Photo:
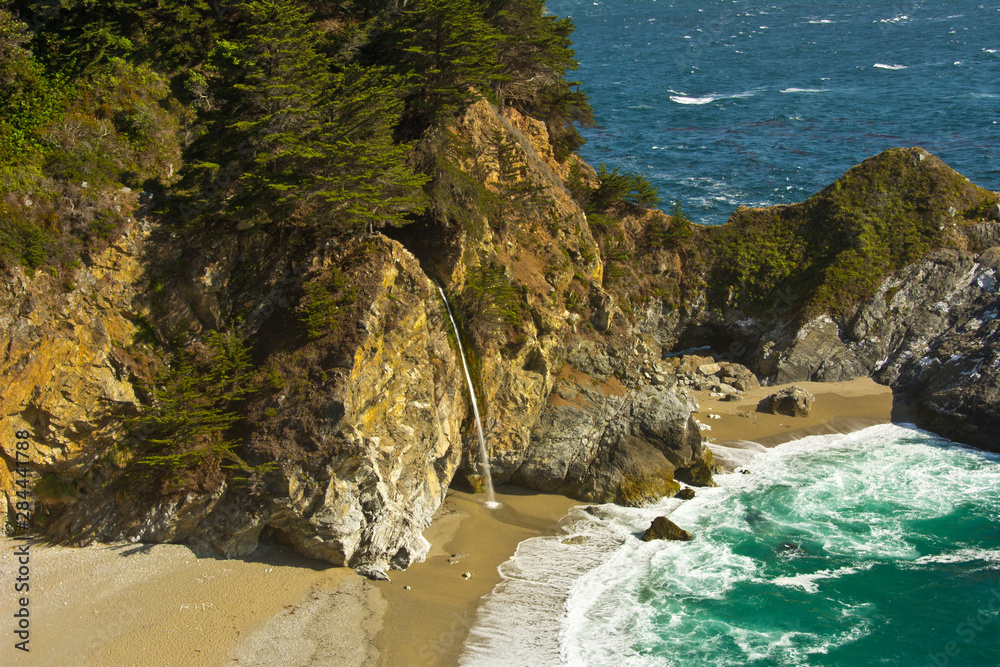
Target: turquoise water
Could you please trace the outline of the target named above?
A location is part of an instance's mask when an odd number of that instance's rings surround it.
[[[679,200],[695,222],[723,223],[738,205],[760,206],[801,201],[831,183],[853,165],[890,147],[922,145],[979,185],[998,191],[1000,184],[1000,4],[970,0],[935,2],[888,0],[772,3],[747,0],[546,0],[550,13],[572,17],[577,27],[574,42],[581,68],[574,74],[590,97],[601,128],[582,131],[588,142],[579,153],[592,164],[605,163],[646,174],[666,201]]]
[[[853,667],[859,665],[997,667],[1000,654],[1000,457],[956,445],[915,429],[885,424],[848,435],[810,437],[765,451],[747,463],[752,474],[719,475],[719,488],[700,490],[692,501],[665,500],[653,508],[633,509],[605,506],[594,516],[581,512],[567,521],[566,532],[579,537],[565,544],[565,537],[529,540],[503,569],[506,581],[482,608],[464,664],[635,666],[812,665]],[[638,538],[654,516],[665,513],[696,536],[692,542],[643,542]],[[532,632],[517,625],[528,618]]]

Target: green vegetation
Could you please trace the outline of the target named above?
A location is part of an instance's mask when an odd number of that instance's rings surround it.
[[[492,263],[478,265],[469,269],[461,299],[464,326],[479,350],[485,349],[485,342],[491,339],[492,334],[499,329],[518,325],[523,318],[520,298],[515,287],[507,276],[503,267]]]
[[[962,223],[967,212],[978,210],[996,197],[973,185],[938,160],[917,149],[895,149],[865,161],[829,187],[800,205],[759,210],[739,209],[725,226],[706,230],[714,263],[710,282],[717,289],[716,297],[753,309],[773,305],[779,292],[791,296],[806,317],[823,312],[844,315],[856,304],[872,296],[885,276],[925,256],[930,250],[955,243],[954,226]]]
[[[248,344],[243,338],[231,332],[208,332],[201,340],[175,355],[171,366],[157,377],[151,386],[152,402],[142,413],[130,421],[128,443],[120,453],[127,475],[158,480],[169,490],[176,490],[198,482],[208,473],[222,470],[230,480],[254,480],[269,466],[252,466],[235,452],[240,442],[233,437],[233,427],[238,421],[243,400],[257,389],[253,382]]]
[[[315,49],[323,37],[303,9],[287,1],[240,3],[240,17],[232,27],[233,39],[220,40],[212,56],[214,77],[218,84],[217,107],[202,114],[206,130],[188,151],[189,161],[180,187],[187,195],[180,211],[188,219],[200,214],[232,224],[300,223],[327,233],[352,232],[403,223],[403,215],[418,209],[422,179],[405,166],[410,146],[393,142],[392,131],[403,103],[393,94],[400,82],[381,68],[352,65],[331,73],[329,60]]]
[[[617,167],[610,171],[603,162],[598,169],[599,186],[587,195],[585,209],[589,212],[603,213],[614,207],[622,204],[637,208],[647,208],[657,205],[661,201],[656,190],[643,175],[630,172],[620,173]]]
[[[151,191],[161,220],[192,236],[258,227],[291,241],[362,234],[426,217],[447,224],[466,216],[467,200],[483,194],[457,174],[447,124],[469,104],[483,96],[546,121],[555,150],[565,155],[581,143],[572,124],[592,121],[586,98],[564,75],[576,67],[569,40],[572,22],[544,15],[542,0],[416,0],[406,3],[372,0],[241,0],[233,3],[169,0],[13,0],[0,13],[0,264],[67,269],[113,240],[139,203],[122,188]]]
[[[536,211],[542,206],[552,202],[544,193],[544,188],[533,183],[530,178],[527,165],[524,161],[524,150],[506,134],[498,132],[493,137],[494,150],[499,170],[493,209],[496,213],[497,227],[502,230],[508,227],[508,220],[515,219],[519,213],[523,215],[525,211]]]
[[[304,295],[300,307],[300,320],[310,339],[317,339],[333,331],[340,319],[344,308],[356,300],[356,287],[347,288],[347,277],[335,266],[328,277],[307,282],[303,286]]]
[[[693,223],[684,212],[679,201],[675,201],[670,216],[669,221],[664,223],[660,218],[655,219],[651,225],[650,232],[650,237],[651,246],[663,248],[675,248],[692,239],[694,235]]]

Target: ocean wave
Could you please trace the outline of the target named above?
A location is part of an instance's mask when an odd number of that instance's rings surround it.
[[[672,95],[668,98],[675,103],[686,105],[700,105],[709,104],[719,98],[713,96],[699,97],[692,97],[677,95]]]
[[[890,64],[876,63],[872,66],[877,69],[894,70],[898,70],[907,69],[906,65]]]
[[[695,96],[670,89],[668,91],[670,94],[669,99],[676,103],[684,105],[704,105],[718,100],[727,99],[742,99],[752,97],[757,94],[757,90],[744,91],[727,95],[714,93],[703,96]]]
[[[792,88],[787,88],[780,91],[782,93],[788,94],[793,93],[820,93],[829,92],[829,89],[816,89],[800,88],[790,87]]]
[[[504,580],[483,603],[462,658],[463,665],[530,664],[581,664],[617,667],[662,664],[746,664],[760,659],[777,664],[807,664],[811,655],[828,653],[876,632],[872,614],[881,613],[888,600],[871,603],[855,592],[868,590],[871,581],[893,573],[955,563],[981,563],[992,569],[1000,560],[1000,548],[957,545],[949,549],[939,526],[961,521],[993,521],[1000,508],[994,489],[1000,487],[1000,457],[965,448],[909,426],[886,424],[849,434],[813,436],[764,450],[750,442],[711,444],[712,452],[741,454],[752,474],[719,474],[717,488],[699,489],[693,501],[666,499],[642,509],[602,504],[589,511],[573,510],[561,536],[528,539],[501,569]],[[642,542],[638,537],[654,517],[666,514],[696,536],[691,542]],[[804,619],[797,608],[809,598],[823,612]],[[771,612],[758,614],[761,603]]]
[[[624,535],[576,507],[565,519],[559,535],[531,538],[519,544],[514,556],[499,567],[502,580],[480,605],[475,622],[468,637],[459,663],[464,666],[526,665],[561,664],[560,639],[565,603],[572,587],[584,573],[606,561],[622,541]]]
[[[979,562],[994,563],[1000,563],[1000,551],[996,550],[973,548],[966,548],[955,551],[932,555],[927,555],[916,559],[913,563],[918,565],[935,564],[946,564]]]
[[[767,449],[763,446],[753,441],[738,440],[734,441],[725,441],[718,443],[709,443],[709,447],[716,461],[726,469],[732,470],[745,465]]]

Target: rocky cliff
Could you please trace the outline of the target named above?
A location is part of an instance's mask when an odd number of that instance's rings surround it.
[[[29,429],[38,445],[37,520],[53,539],[76,544],[105,540],[188,543],[200,552],[234,557],[252,553],[261,538],[278,540],[313,558],[375,572],[421,560],[428,546],[421,535],[458,472],[460,479],[477,470],[471,440],[469,405],[451,326],[430,275],[442,281],[464,326],[497,479],[592,500],[643,503],[677,491],[675,476],[693,483],[711,484],[710,459],[691,414],[692,402],[660,363],[661,348],[637,336],[602,284],[603,256],[582,209],[565,186],[572,164],[555,160],[543,123],[480,101],[455,123],[456,164],[479,183],[467,186],[465,219],[428,217],[396,232],[336,243],[274,237],[253,228],[219,235],[182,234],[137,222],[114,246],[76,274],[73,287],[21,274],[7,289],[4,306],[5,380],[18,390],[4,395],[4,425]],[[234,332],[250,343],[254,385],[229,433],[236,445],[232,455],[195,469],[148,468],[141,483],[130,477],[144,438],[134,421],[157,403],[164,370],[215,329]],[[5,508],[13,499],[13,451],[7,450],[3,465]],[[508,289],[512,311],[501,318],[491,306],[498,288]],[[585,179],[594,174],[580,162]]]
[[[802,206],[739,212],[723,229],[699,229],[684,220],[624,203],[589,217],[570,188],[594,188],[598,176],[576,158],[555,159],[544,123],[481,100],[454,123],[448,151],[453,178],[440,208],[397,230],[344,241],[318,239],[294,230],[275,235],[251,228],[213,235],[177,232],[139,221],[66,283],[13,270],[0,304],[5,390],[0,414],[7,429],[32,432],[38,522],[54,539],[76,543],[104,540],[183,542],[204,553],[239,556],[251,553],[261,539],[280,540],[304,555],[374,573],[420,560],[428,547],[421,535],[451,484],[476,473],[468,400],[452,328],[431,277],[443,283],[461,323],[482,411],[495,479],[585,500],[639,505],[677,492],[680,482],[710,486],[713,462],[691,413],[698,407],[687,388],[699,384],[733,393],[765,381],[838,380],[870,374],[913,403],[916,422],[958,440],[989,448],[998,413],[997,325],[1000,249],[995,194],[980,190],[919,149],[890,153],[863,164]],[[163,371],[221,329],[248,341],[253,376],[217,446],[222,454],[198,468],[153,468],[139,485],[129,471],[144,460],[136,419],[162,402]],[[0,479],[7,509],[14,498],[14,452],[5,440]],[[714,359],[682,360],[667,354],[696,344],[712,346]],[[837,299],[829,296],[850,278],[864,279]],[[901,254],[886,238],[911,244]]]
[[[679,307],[657,299],[643,313],[639,327],[669,348],[711,344],[717,357],[746,364],[765,382],[840,381],[868,375],[891,387],[899,398],[912,406],[912,419],[921,426],[957,441],[996,451],[997,443],[990,435],[997,424],[998,408],[995,343],[998,300],[997,263],[1000,196],[974,185],[925,150],[895,149],[866,161],[805,203],[768,209],[738,211],[725,227],[703,231],[704,241],[713,242],[683,279],[704,287]]]

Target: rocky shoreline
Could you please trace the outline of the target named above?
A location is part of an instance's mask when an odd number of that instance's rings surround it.
[[[867,161],[803,205],[737,212],[726,227],[677,230],[685,221],[622,203],[615,220],[587,213],[566,186],[596,175],[575,157],[556,160],[542,122],[482,101],[468,108],[455,127],[473,148],[461,166],[471,173],[496,174],[500,166],[489,147],[499,134],[508,138],[538,196],[507,226],[484,225],[475,236],[463,228],[412,228],[316,247],[282,248],[273,237],[253,229],[179,245],[167,230],[141,220],[77,272],[70,292],[45,275],[30,276],[17,268],[0,293],[0,343],[5,348],[0,414],[8,430],[29,432],[38,509],[35,525],[55,542],[78,545],[117,541],[188,544],[203,556],[246,557],[264,541],[290,545],[298,554],[378,575],[424,559],[430,548],[422,535],[452,485],[462,489],[480,458],[469,436],[469,401],[446,313],[430,276],[438,277],[462,314],[495,480],[585,501],[640,505],[677,492],[681,483],[709,486],[715,464],[694,415],[699,390],[735,399],[763,384],[872,378],[891,388],[917,424],[960,442],[996,449],[992,434],[1000,417],[1000,318],[1000,225],[996,194],[978,188],[921,149],[897,149]],[[189,342],[177,354],[205,354],[207,336],[234,321],[243,322],[227,335],[249,341],[254,391],[238,407],[231,459],[167,475],[147,470],[155,482],[136,486],[127,472],[144,440],[131,424],[154,407],[166,352],[179,337]],[[829,219],[843,220],[844,236],[871,234],[850,203],[895,220],[891,204],[907,214],[884,233],[932,234],[939,247],[873,283],[870,296],[816,313],[844,270],[841,256],[823,255]],[[752,300],[744,291],[764,274],[734,274],[730,251],[772,227],[792,236],[767,252],[784,254],[785,280],[771,279]],[[0,471],[4,525],[13,526],[15,453],[9,441]],[[314,335],[302,326],[323,290],[330,326]],[[699,345],[712,351],[679,357],[675,351]],[[744,258],[747,263],[779,261],[767,253]],[[497,299],[509,305],[505,316],[494,309]],[[828,281],[816,283],[821,259]]]
[[[534,535],[553,534],[559,521],[579,501],[502,486],[503,512],[483,509],[478,495],[451,491],[424,535],[431,542],[426,561],[390,575],[391,581],[370,582],[347,569],[296,556],[286,547],[265,546],[249,559],[225,560],[197,557],[189,547],[178,545],[99,544],[81,549],[33,544],[33,651],[23,665],[99,664],[111,667],[130,665],[145,651],[155,649],[162,664],[302,665],[313,659],[341,665],[456,665],[482,597],[501,581],[496,567],[512,556],[518,543]],[[868,380],[841,383],[805,383],[817,398],[808,417],[794,417],[754,411],[754,420],[738,415],[774,388],[761,388],[740,402],[722,401],[705,391],[697,420],[708,423],[721,447],[752,425],[755,439],[767,443],[818,433],[849,430],[891,420],[892,392]],[[2,538],[2,563],[5,570],[14,556],[13,540]],[[66,618],[74,619],[71,633],[63,624]],[[0,614],[13,602],[5,597]],[[103,582],[95,591],[94,576]]]

